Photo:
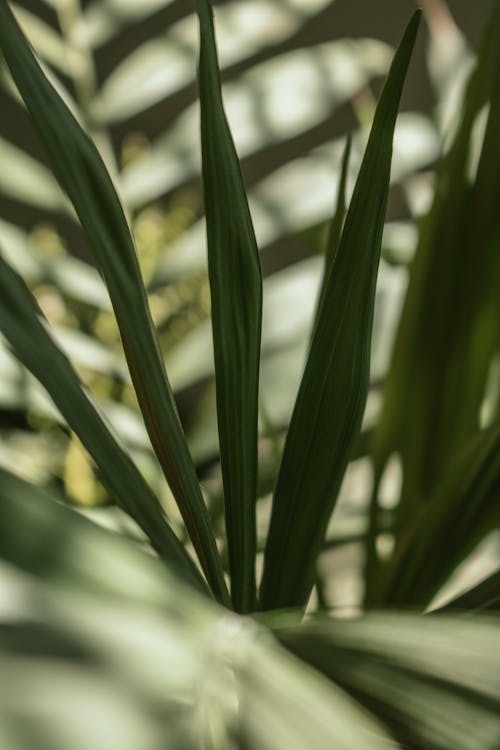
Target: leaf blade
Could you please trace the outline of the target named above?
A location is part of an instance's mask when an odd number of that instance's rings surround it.
[[[346,193],[350,154],[351,152],[352,139],[349,134],[346,141],[342,158],[338,190],[335,211],[329,227],[325,251],[325,256],[322,282],[315,320],[319,313],[319,308],[325,295],[329,276],[333,268],[335,259],[340,241],[346,213]]]
[[[165,519],[159,503],[131,460],[113,436],[85,392],[69,361],[52,340],[42,322],[43,318],[23,281],[0,256],[0,328],[18,358],[44,386],[65,419],[78,436],[99,467],[105,484],[124,510],[141,526],[159,555],[199,588],[203,588],[199,574]]]
[[[383,569],[383,575],[374,583],[375,602],[383,600],[401,606],[426,606],[453,572],[475,548],[488,532],[498,528],[500,521],[498,498],[500,494],[500,421],[478,434],[457,457],[455,463],[430,497],[428,506],[422,503],[413,515],[407,531],[396,540],[394,554]]]
[[[270,528],[266,548],[261,593],[263,608],[305,605],[314,577],[314,564],[349,457],[351,446],[360,426],[368,385],[370,341],[375,285],[389,182],[393,132],[403,83],[418,29],[420,14],[418,10],[411,19],[394,59],[378,106],[364,158],[348,212],[334,265],[328,281],[286,440],[283,460],[274,497]]]
[[[153,447],[182,514],[203,569],[217,598],[227,603],[228,597],[214,536],[168,380],[152,320],[131,234],[120,202],[100,155],[92,142],[82,130],[44,75],[17,24],[6,0],[0,0],[0,45],[8,65],[52,161],[55,173],[72,202],[88,237],[98,264],[106,281],[119,327],[128,364],[143,416]]]
[[[401,457],[403,481],[395,522],[396,544],[406,535],[415,517],[423,507],[439,500],[437,487],[455,467],[461,453],[478,433],[488,374],[500,345],[498,321],[500,314],[500,257],[497,251],[500,224],[495,206],[500,199],[500,148],[497,135],[500,124],[500,52],[498,44],[500,12],[496,8],[479,49],[477,62],[467,83],[460,120],[453,143],[443,159],[438,173],[433,203],[422,223],[417,250],[411,265],[409,284],[395,339],[390,369],[384,386],[382,412],[374,432],[371,450],[377,484],[392,453],[397,452]],[[374,598],[385,578],[375,550],[379,514],[377,490],[372,497],[372,527],[367,547],[365,600],[371,604],[382,604]],[[476,138],[479,113],[489,104],[483,139]],[[476,173],[471,175],[471,157],[475,151],[478,158]]]
[[[209,1],[199,0],[197,5],[200,27],[199,87],[200,92],[203,180],[207,230],[208,261],[212,306],[212,321],[219,437],[225,501],[226,523],[233,603],[238,612],[249,612],[255,608],[255,585],[257,464],[258,395],[262,307],[262,282],[259,256],[238,159],[223,107],[212,12]]]

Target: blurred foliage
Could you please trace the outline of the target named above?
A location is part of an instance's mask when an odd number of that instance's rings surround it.
[[[0,463],[33,483],[28,485],[6,472],[0,473],[2,578],[7,594],[1,612],[1,669],[13,691],[0,699],[0,743],[13,748],[59,748],[100,746],[106,726],[106,747],[400,747],[494,750],[499,744],[498,620],[436,617],[373,615],[354,623],[312,621],[305,629],[278,617],[271,624],[281,645],[304,661],[300,664],[277,647],[266,629],[235,619],[187,591],[149,556],[119,537],[144,543],[144,536],[104,490],[98,469],[35,380],[2,343],[0,350]],[[496,207],[500,199],[500,34],[498,18],[481,44],[481,64],[441,0],[422,2],[428,27],[426,67],[434,98],[425,111],[402,111],[396,125],[391,192],[376,293],[369,396],[362,426],[318,563],[316,588],[308,609],[345,614],[383,606],[429,609],[458,596],[448,609],[497,609],[499,565],[500,224]],[[164,357],[226,567],[213,366],[195,89],[196,25],[190,4],[157,0],[50,1],[13,6],[50,79],[96,142],[125,202]],[[345,135],[352,135],[351,153],[345,175],[347,205],[358,173],[381,79],[394,51],[388,43],[369,38],[337,39],[304,47],[293,43],[300,29],[327,9],[327,0],[236,0],[217,4],[216,19],[226,109],[242,164],[265,277],[260,403],[258,542],[260,566],[283,443],[308,346],[321,283],[323,252],[341,178]],[[62,346],[160,501],[179,536],[187,536],[141,420],[107,291],[92,263],[73,212],[33,140],[24,111],[5,66],[0,61],[5,119],[0,136],[0,159],[10,168],[0,170],[0,242],[4,256],[27,282]],[[81,510],[78,515],[48,499],[33,484]],[[69,711],[58,711],[61,692],[43,686],[64,685]],[[476,590],[463,591],[492,573]]]

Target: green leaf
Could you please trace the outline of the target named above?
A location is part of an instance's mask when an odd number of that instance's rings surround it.
[[[411,518],[406,531],[397,539],[393,555],[375,582],[373,592],[374,600],[400,605],[425,607],[461,562],[469,555],[488,532],[500,526],[500,510],[498,502],[500,495],[500,421],[474,438],[469,446],[457,456],[454,466],[449,469],[446,476],[429,498],[429,503],[420,505]]]
[[[0,738],[10,750],[32,750],[36,748],[87,750],[100,746],[105,736],[107,750],[230,750],[236,747],[251,750],[332,750],[384,750],[392,745],[387,734],[363,708],[339,688],[280,648],[270,634],[250,620],[234,616],[181,584],[154,557],[53,500],[38,489],[0,470],[0,557],[3,595],[0,613],[0,670],[10,689],[0,691]]]
[[[158,558],[116,533],[96,524],[74,508],[66,505],[53,497],[46,491],[0,467],[0,503],[2,518],[0,529],[0,558],[41,581],[49,581],[57,587],[79,588],[91,593],[100,593],[111,601],[117,596],[133,599],[138,603],[160,606],[174,596],[172,588],[181,586],[175,570],[161,564]],[[199,597],[189,588],[193,601],[212,602],[206,597]],[[129,568],[129,574],[116,578],[115,570]],[[100,559],[99,566],[89,553],[93,546]],[[57,538],[66,540],[67,544],[53,544]],[[79,538],[87,537],[89,541],[81,546]],[[162,584],[156,584],[159,577]]]
[[[498,93],[500,86],[500,14],[497,8],[488,27],[475,68],[467,86],[460,123],[453,145],[443,159],[438,173],[433,205],[422,223],[417,251],[411,267],[410,281],[394,346],[391,366],[384,390],[383,410],[374,436],[373,455],[377,476],[381,475],[389,457],[395,450],[400,454],[403,466],[403,484],[397,524],[402,532],[418,507],[429,500],[436,485],[455,461],[458,454],[478,431],[480,412],[492,359],[500,345],[498,321],[500,314],[500,257],[498,250],[500,223],[496,207],[500,200],[500,97]],[[483,139],[477,129],[479,113],[490,103]]]
[[[44,75],[23,36],[5,0],[0,0],[0,47],[23,98],[51,158],[56,175],[70,198],[91,244],[98,265],[105,279],[117,319],[128,364],[140,406],[152,444],[182,514],[203,569],[217,598],[227,602],[227,593],[213,533],[192,460],[186,443],[154,329],[132,239],[122,207],[103,162],[93,143],[82,130]]]
[[[166,521],[161,506],[128,456],[108,428],[85,392],[70,363],[51,338],[44,325],[45,321],[34,300],[21,278],[0,258],[0,328],[18,358],[45,387],[68,424],[76,433],[100,469],[103,482],[121,506],[142,528],[160,556],[193,584],[203,589],[203,583],[194,565]]]
[[[403,84],[417,32],[420,15],[418,11],[412,18],[395,57],[377,109],[365,155],[351,201],[333,268],[327,282],[305,369],[291,420],[275,494],[266,551],[261,594],[264,609],[306,604],[314,579],[314,566],[349,458],[353,443],[359,432],[368,386],[370,345],[375,287],[390,174],[393,133]]]
[[[339,183],[335,211],[332,219],[330,223],[325,251],[325,258],[320,292],[318,300],[316,313],[313,319],[316,321],[319,314],[319,309],[322,304],[327,286],[329,277],[332,271],[340,242],[346,211],[346,195],[347,181],[352,140],[350,134],[346,140],[341,166]]]
[[[467,611],[472,613],[487,611],[500,611],[500,568],[496,572],[486,578],[475,586],[467,590],[437,609],[432,610],[431,614],[438,614],[455,610]]]
[[[33,747],[61,749],[69,742],[74,750],[88,750],[99,745],[105,735],[109,750],[145,750],[189,748],[198,707],[198,695],[202,704],[203,687],[211,679],[210,651],[214,643],[213,629],[224,610],[217,610],[207,598],[196,595],[154,557],[118,535],[92,523],[75,510],[56,502],[43,491],[0,469],[0,573],[2,577],[2,607],[0,613],[0,668],[4,678],[9,677],[11,689],[0,694],[0,735],[9,728],[9,750],[28,750]]]
[[[496,748],[500,741],[500,618],[468,618],[445,615],[435,617],[390,613],[381,613],[350,622],[318,619],[297,627],[277,628],[276,635],[282,644],[347,690],[372,711],[406,750],[483,750]]]
[[[223,107],[211,5],[205,0],[198,0],[197,5],[200,24],[200,46],[199,79],[201,110],[201,131],[204,195],[207,227],[208,261],[211,294],[218,423],[233,604],[237,612],[250,612],[255,608],[255,585],[257,461],[258,398],[262,308],[262,282],[259,255],[238,160]]]

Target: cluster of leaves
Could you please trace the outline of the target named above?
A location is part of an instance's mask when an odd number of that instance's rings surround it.
[[[12,2],[13,11],[44,64],[44,71],[97,144],[118,186],[133,227],[142,271],[163,353],[168,356],[168,375],[179,402],[190,448],[197,467],[208,467],[218,459],[208,287],[197,175],[199,170],[198,119],[195,82],[196,24],[190,3],[146,2],[136,9],[130,2],[38,3],[37,15]],[[357,171],[374,102],[370,88],[374,79],[386,74],[392,51],[389,45],[373,39],[335,39],[304,48],[298,28],[329,8],[328,0],[295,0],[293,4],[239,0],[220,4],[217,9],[219,56],[225,79],[225,103],[248,178],[249,203],[266,270],[261,372],[261,403],[280,432],[287,424],[303,361],[320,257],[296,265],[292,273],[280,272],[284,249],[300,241],[301,256],[311,253],[307,243],[297,239],[297,231],[329,218],[337,162],[341,156],[348,104],[363,126],[353,137],[349,184]],[[2,158],[16,164],[15,172],[0,175],[0,192],[3,196],[0,241],[55,327],[57,339],[95,395],[157,493],[169,500],[135,404],[106,290],[93,266],[80,260],[89,254],[70,206],[44,161],[33,134],[27,129],[20,99],[1,64],[10,98],[2,92],[0,97],[5,113],[0,141]],[[50,482],[55,474],[68,496],[86,504],[110,502],[76,441],[66,442],[59,432],[16,430],[5,434],[2,450],[35,481]],[[26,411],[29,424],[53,424],[55,410],[3,350],[1,358],[0,406],[15,413],[14,425]],[[398,122],[395,183],[437,156],[437,135],[424,116],[408,112]],[[267,460],[259,492],[273,483],[276,471],[275,461]],[[43,459],[28,466],[22,456],[31,448]],[[19,228],[41,221],[43,225],[30,234]],[[217,487],[210,512],[219,514]],[[310,187],[314,190],[314,200],[303,200]],[[57,225],[59,237],[46,227]],[[61,239],[72,255],[61,248]]]
[[[38,746],[86,748],[105,739],[108,747],[286,747],[495,749],[500,740],[500,625],[495,615],[369,613],[352,624],[320,614],[300,622],[314,585],[317,566],[348,463],[356,449],[368,390],[375,290],[390,176],[393,136],[402,88],[419,24],[415,13],[394,57],[376,112],[352,196],[346,209],[347,146],[308,353],[283,450],[265,542],[262,576],[257,586],[258,407],[262,306],[260,259],[238,160],[223,107],[211,7],[207,0],[199,0],[201,138],[217,406],[228,561],[226,571],[176,407],[124,211],[100,153],[46,77],[24,37],[6,0],[0,0],[0,49],[50,157],[55,175],[72,203],[109,292],[131,378],[151,444],[184,521],[198,566],[166,517],[163,507],[52,337],[39,307],[9,258],[0,259],[0,329],[16,357],[46,388],[62,417],[93,458],[105,487],[139,528],[158,560],[139,549],[137,544],[102,529],[7,471],[0,473],[1,512],[0,555],[17,596],[2,627],[2,669],[13,689],[0,700],[1,730],[9,747],[28,748],[36,731]],[[461,121],[438,174],[433,205],[423,224],[384,395],[382,414],[370,436],[375,477],[369,523],[360,537],[366,547],[366,606],[427,607],[442,584],[486,534],[497,528],[500,485],[500,430],[492,369],[499,345],[497,329],[500,225],[493,206],[500,191],[499,111],[500,13],[495,13],[467,88]],[[400,453],[403,476],[402,496],[387,522],[379,490],[392,453]],[[447,607],[495,610],[498,574]],[[378,541],[390,529],[393,552],[383,560]],[[457,409],[457,397],[466,398],[466,408]],[[64,688],[40,690],[44,683]]]

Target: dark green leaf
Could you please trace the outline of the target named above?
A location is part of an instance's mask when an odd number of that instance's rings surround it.
[[[322,303],[328,283],[328,279],[333,268],[340,241],[343,226],[346,212],[346,193],[349,162],[352,140],[350,134],[346,140],[341,166],[339,183],[337,195],[336,208],[331,222],[329,228],[325,252],[324,266],[321,287],[315,317],[315,321],[319,313],[319,309]]]
[[[257,436],[259,369],[262,305],[262,284],[259,255],[238,160],[223,107],[211,5],[207,0],[199,0],[197,6],[200,24],[200,51],[199,74],[204,195],[206,212],[209,274],[211,294],[218,425],[225,501],[226,522],[233,604],[238,612],[247,612],[255,609],[255,555],[256,547],[255,506],[257,490]]]
[[[261,592],[262,606],[267,608],[306,604],[314,578],[314,566],[362,418],[368,386],[370,345],[375,287],[390,174],[393,133],[403,84],[417,32],[420,15],[418,11],[411,20],[394,60],[378,106],[366,151],[348,212],[334,264],[327,283],[290,426],[274,499]]]

